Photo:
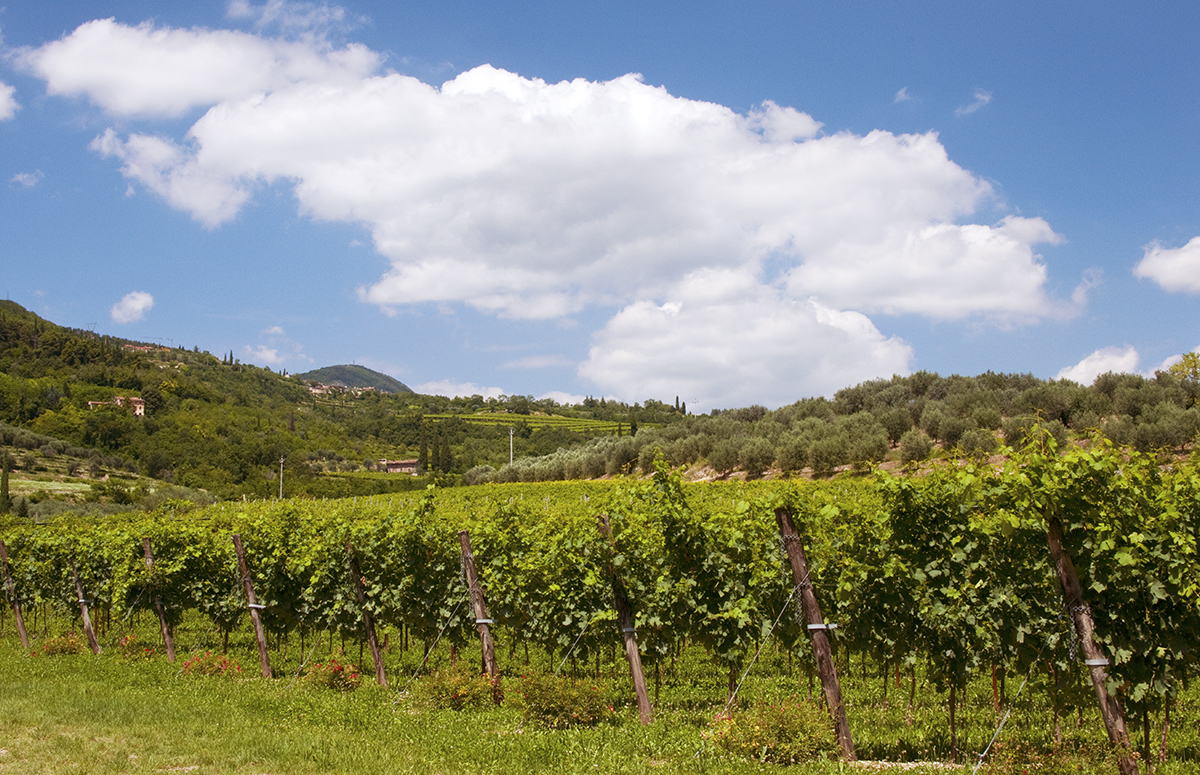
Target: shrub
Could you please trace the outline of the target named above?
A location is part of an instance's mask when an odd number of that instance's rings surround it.
[[[967,431],[961,438],[959,444],[961,450],[964,454],[978,459],[982,459],[993,452],[998,444],[996,437],[991,431],[975,428]]]
[[[792,764],[837,756],[837,749],[829,714],[813,702],[798,702],[794,701],[778,704],[755,705],[735,716],[719,715],[702,735],[717,746],[734,754],[771,763]]]
[[[498,682],[495,686],[487,674],[478,672],[467,665],[467,660],[460,660],[458,664],[447,669],[435,671],[431,675],[415,684],[411,694],[416,704],[423,707],[438,709],[460,710],[485,708],[492,704],[499,695]]]
[[[131,634],[123,638],[120,643],[120,653],[123,658],[128,661],[147,661],[157,656],[157,652],[155,648],[137,643],[135,635]]]
[[[552,729],[560,729],[577,726],[592,726],[615,719],[613,707],[608,703],[600,687],[592,684],[581,683],[551,675],[530,675],[522,677],[519,685],[517,702],[524,710],[526,718],[533,719]]]
[[[43,643],[41,649],[33,652],[41,656],[58,656],[84,653],[87,648],[76,633],[70,632],[59,636],[50,638]]]
[[[207,652],[203,655],[183,662],[183,672],[188,675],[211,676],[219,677],[241,675],[241,668],[237,661],[224,655],[215,655],[211,652]]]
[[[308,666],[304,673],[304,678],[310,684],[340,691],[350,691],[358,688],[362,681],[357,667],[349,663],[343,663],[336,657],[332,657],[326,662],[313,664]]]
[[[739,453],[739,462],[742,468],[747,472],[747,476],[752,479],[761,477],[775,460],[775,450],[772,444],[766,438],[756,437],[748,441],[741,449]]]
[[[932,444],[928,437],[921,430],[914,428],[908,431],[902,436],[900,444],[901,460],[906,464],[923,461],[928,457],[932,449]]]

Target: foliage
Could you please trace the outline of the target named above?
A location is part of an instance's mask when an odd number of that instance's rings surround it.
[[[358,688],[361,684],[361,677],[357,667],[350,663],[341,661],[335,656],[331,656],[327,661],[306,665],[304,673],[304,680],[309,684],[338,691],[351,691]]]
[[[210,651],[183,661],[183,672],[187,675],[215,677],[228,677],[239,676],[242,671],[240,664],[234,659],[222,654],[214,654]]]
[[[494,703],[498,687],[487,674],[473,669],[462,660],[456,665],[434,671],[428,676],[416,682],[411,691],[411,696],[418,707],[459,711],[486,708]]]
[[[523,676],[519,679],[516,701],[527,717],[551,729],[561,729],[580,726],[591,726],[615,720],[614,710],[604,695],[604,691],[596,684],[576,681],[552,675],[535,673]]]
[[[828,712],[814,702],[793,700],[776,704],[758,704],[733,715],[721,714],[702,732],[703,736],[718,747],[736,755],[776,764],[793,764],[837,757],[837,747]]]
[[[87,647],[76,633],[71,632],[48,638],[42,643],[41,647],[32,651],[36,656],[54,656],[69,655],[85,653]]]

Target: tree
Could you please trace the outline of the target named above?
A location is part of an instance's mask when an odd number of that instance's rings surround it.
[[[6,514],[10,512],[11,504],[9,490],[9,473],[11,462],[9,454],[5,451],[3,457],[2,475],[0,473],[0,514]]]

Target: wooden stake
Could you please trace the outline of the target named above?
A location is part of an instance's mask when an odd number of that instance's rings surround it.
[[[606,566],[606,571],[613,588],[616,609],[633,681],[638,704],[640,722],[644,725],[652,724],[653,714],[645,681],[636,639],[635,620],[625,587],[610,559]],[[612,551],[616,549],[608,514],[600,514],[598,519],[601,532],[608,541]]]
[[[237,556],[241,578],[248,602],[248,606],[254,627],[259,653],[261,670],[264,678],[271,678],[272,674],[269,659],[266,640],[259,607],[248,568],[240,534],[233,534],[232,538]]]
[[[498,705],[502,700],[498,685],[498,670],[493,639],[490,632],[489,617],[482,589],[477,576],[473,554],[468,531],[463,530],[458,532],[461,548],[464,573],[469,590],[478,633],[481,643],[482,667],[492,681],[495,688],[494,698]]]
[[[166,617],[164,604],[161,599],[156,597],[152,602],[159,619],[161,632],[169,661],[174,662],[176,657],[173,639]],[[143,537],[144,556],[147,569],[152,575],[154,561],[151,544],[149,537]]]
[[[94,654],[100,654],[101,651],[92,625],[87,601],[84,596],[84,592],[78,572],[76,564],[72,561],[72,567],[74,583],[81,612],[84,629],[90,646]]]
[[[29,640],[22,614],[20,603],[16,594],[15,585],[12,578],[6,546],[4,542],[0,540],[0,560],[2,560],[6,590],[9,596],[23,649],[29,650]]]
[[[792,521],[790,511],[785,507],[779,507],[775,512],[785,548],[791,565],[796,586],[800,593],[800,600],[808,632],[811,638],[817,667],[821,680],[826,703],[833,715],[838,745],[844,759],[852,762],[857,760],[835,667],[833,661],[825,623],[810,581],[807,560],[802,543]]]
[[[346,548],[349,559],[350,572],[353,578],[358,602],[362,613],[364,626],[374,665],[376,682],[379,686],[384,687],[388,686],[381,652],[372,616],[366,607],[364,580],[360,572],[351,543],[347,542]]]
[[[1138,775],[1139,770],[1137,762],[1132,753],[1123,712],[1117,700],[1107,689],[1107,659],[1093,639],[1094,626],[1089,607],[1084,599],[1082,586],[1072,560],[1064,549],[1061,524],[1056,516],[1047,516],[1047,541],[1061,583],[1080,647],[1093,684],[1110,743],[1120,749],[1119,770],[1122,775]]]

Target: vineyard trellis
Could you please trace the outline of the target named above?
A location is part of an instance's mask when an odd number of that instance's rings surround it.
[[[75,572],[102,619],[159,609],[167,636],[186,610],[197,610],[227,637],[247,612],[258,614],[268,636],[325,631],[365,640],[364,620],[423,641],[427,655],[439,638],[461,648],[490,623],[499,637],[585,658],[613,645],[623,629],[636,629],[639,656],[652,668],[690,642],[702,645],[729,670],[731,698],[738,670],[768,635],[802,657],[813,657],[809,619],[776,616],[795,591],[776,514],[785,508],[807,550],[807,583],[820,592],[823,623],[839,622],[832,651],[864,655],[882,675],[911,671],[923,663],[936,686],[949,692],[948,722],[955,747],[956,711],[968,677],[983,671],[1029,675],[1039,664],[1047,665],[1055,717],[1086,700],[1068,687],[1103,668],[1098,684],[1111,694],[1113,706],[1143,721],[1143,749],[1149,752],[1147,713],[1169,708],[1183,680],[1194,674],[1200,649],[1200,581],[1196,572],[1200,527],[1200,473],[1194,460],[1168,464],[1097,440],[1089,446],[1059,450],[1044,436],[999,467],[976,463],[948,466],[919,478],[887,475],[827,481],[690,486],[661,464],[653,477],[606,486],[550,484],[432,490],[414,499],[227,504],[192,510],[189,504],[168,503],[153,514],[59,520],[43,525],[10,522],[0,530],[8,556],[6,593],[15,607],[49,607],[68,617],[82,596],[74,587]],[[1076,571],[1092,617],[1092,647],[1063,612],[1064,590],[1052,551],[1055,536]],[[459,531],[469,531],[480,585],[487,590],[487,617],[468,601]],[[260,607],[250,609],[231,537],[244,540]],[[631,604],[632,625],[619,626],[612,581],[615,572]],[[597,515],[608,515],[609,533],[597,528]],[[1083,664],[1102,652],[1109,665]],[[1129,737],[1111,740],[1130,752]],[[1081,605],[1068,588],[1067,607]],[[1124,755],[1123,772],[1137,765]]]

